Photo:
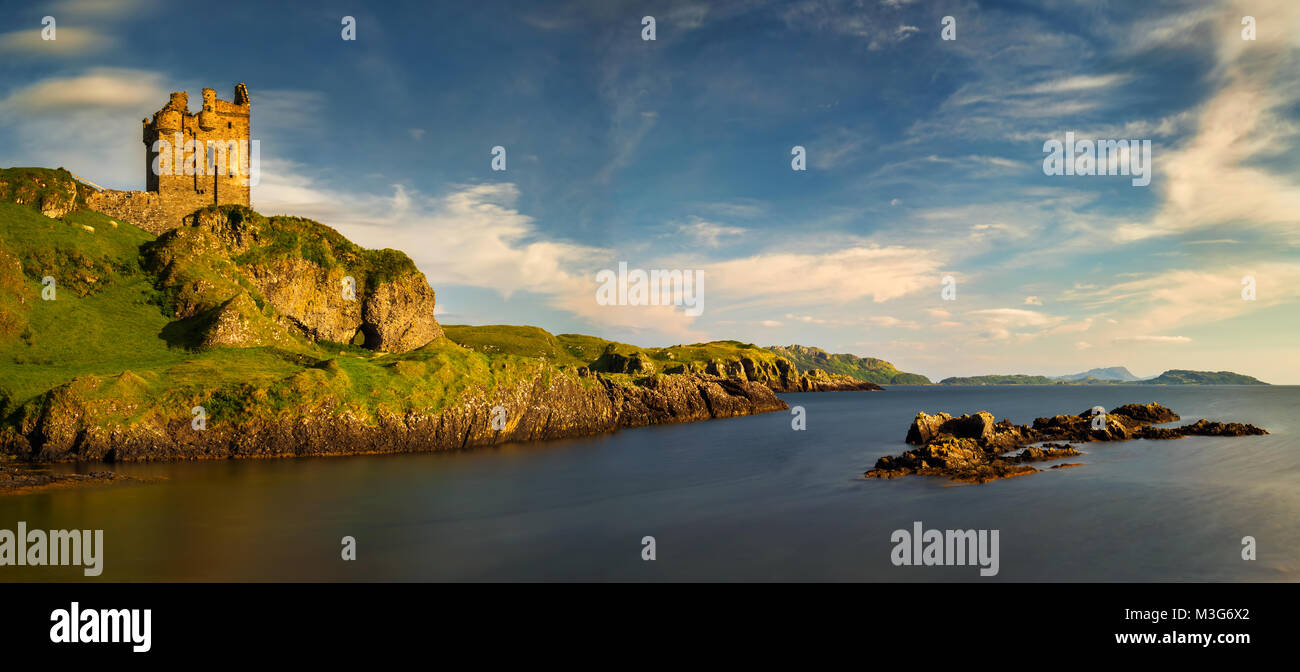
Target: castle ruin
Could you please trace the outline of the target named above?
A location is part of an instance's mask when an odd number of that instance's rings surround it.
[[[251,104],[245,85],[240,83],[235,86],[233,101],[219,100],[212,88],[202,89],[203,103],[197,115],[189,113],[187,92],[171,92],[170,101],[150,118],[142,120],[142,139],[145,146],[146,191],[101,190],[88,196],[89,208],[124,220],[157,235],[180,225],[184,217],[203,207],[214,204],[233,204],[250,206],[250,168],[255,168],[255,159],[251,162],[250,121]]]

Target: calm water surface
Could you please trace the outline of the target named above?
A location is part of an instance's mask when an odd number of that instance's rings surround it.
[[[161,482],[63,490],[0,498],[0,528],[104,529],[104,580],[613,580],[1088,581],[1107,580],[1294,581],[1300,568],[1300,387],[1081,387],[893,387],[885,392],[783,395],[788,404],[807,408],[807,431],[792,432],[788,413],[628,430],[602,437],[490,448],[465,453],[123,465],[115,468],[130,475],[166,477]],[[1021,424],[1041,416],[1149,400],[1164,403],[1190,422],[1200,417],[1257,424],[1271,431],[1270,436],[1083,444],[1081,466],[980,485],[953,485],[938,479],[863,480],[860,475],[882,455],[900,453],[909,422],[918,410],[960,413],[987,410]],[[928,528],[1000,529],[1000,574],[981,580],[975,567],[893,567],[890,532],[919,520]],[[0,580],[81,580],[79,568],[0,568]],[[1258,540],[1258,560],[1241,560],[1241,539],[1249,534]],[[357,538],[357,561],[340,560],[340,538]],[[641,560],[641,539],[648,534],[656,538],[657,560]]]

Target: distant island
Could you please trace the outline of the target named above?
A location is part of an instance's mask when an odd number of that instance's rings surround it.
[[[1225,371],[1216,372],[1173,369],[1151,378],[1140,378],[1122,366],[1112,366],[1061,376],[1051,376],[1020,374],[997,374],[963,377],[950,377],[939,380],[939,385],[1106,385],[1129,384],[1156,385],[1269,385],[1251,376]],[[788,360],[800,370],[805,372],[820,371],[836,376],[883,385],[931,385],[936,384],[924,375],[900,371],[894,364],[881,359],[844,353],[832,354],[820,348],[793,344],[786,346],[767,346],[767,350]]]
[[[1150,385],[1269,385],[1251,376],[1225,371],[1214,372],[1177,369],[1168,370],[1156,377],[1145,379],[1137,379],[1123,367],[1113,367],[1108,369],[1094,369],[1088,372],[1058,377],[1017,374],[943,378],[938,384],[945,385],[1112,385],[1127,384]],[[1098,378],[1097,373],[1114,377]],[[1125,373],[1129,377],[1119,377]]]
[[[1117,381],[1128,382],[1141,380],[1140,378],[1129,371],[1126,367],[1120,366],[1100,368],[1094,368],[1081,373],[1057,377],[1058,380],[1080,380],[1091,378],[1103,381]]]

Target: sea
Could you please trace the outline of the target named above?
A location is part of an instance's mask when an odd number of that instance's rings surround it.
[[[1300,386],[916,386],[880,391],[781,395],[793,411],[627,430],[590,438],[495,446],[456,453],[114,464],[115,472],[150,479],[0,497],[0,528],[104,530],[103,574],[85,578],[80,567],[0,567],[0,581],[280,581],[957,582],[1296,581],[1300,572]],[[1269,430],[1268,436],[1078,444],[1084,455],[1063,461],[1082,466],[1054,469],[979,485],[918,476],[887,480],[862,478],[880,456],[901,454],[908,425],[918,411],[958,414],[986,410],[1021,424],[1039,417],[1152,400],[1168,406],[1189,422],[1204,418],[1255,424]],[[998,573],[984,577],[973,564],[897,564],[897,530],[912,532],[918,523],[926,530],[997,530]],[[55,465],[57,469],[91,471],[105,465]]]

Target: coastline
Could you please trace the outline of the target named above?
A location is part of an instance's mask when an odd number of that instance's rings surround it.
[[[46,465],[71,463],[111,465],[118,462],[169,462],[236,459],[282,459],[463,451],[509,443],[529,443],[593,436],[653,425],[699,422],[787,410],[789,406],[777,397],[769,383],[691,374],[654,377],[629,385],[599,377],[595,386],[582,386],[562,378],[505,399],[479,400],[427,415],[381,416],[379,424],[368,425],[350,416],[290,416],[271,423],[227,423],[196,433],[186,420],[159,426],[116,427],[104,433],[80,430],[70,444],[57,440],[45,444],[29,459],[10,454],[11,464],[0,464],[0,496],[26,494],[55,489],[92,487],[112,482],[142,480],[102,469],[85,474],[49,471]],[[499,430],[492,428],[491,408],[497,403],[512,403],[525,410]],[[845,384],[807,391],[792,383],[788,392],[879,391],[879,386]],[[21,444],[22,438],[9,437],[10,443]]]

